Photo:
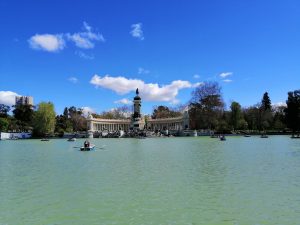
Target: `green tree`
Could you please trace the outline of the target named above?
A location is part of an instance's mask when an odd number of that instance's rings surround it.
[[[230,108],[231,108],[230,117],[230,124],[233,128],[234,130],[239,129],[245,129],[245,125],[246,121],[245,120],[242,112],[241,105],[237,102],[232,102]]]
[[[224,111],[218,123],[217,128],[217,132],[222,133],[229,133],[231,129],[230,128],[228,120],[229,122],[230,118],[229,120],[230,116],[230,114],[228,112]]]
[[[69,118],[69,112],[67,107],[64,108],[63,116],[67,119]]]
[[[198,87],[192,92],[192,96],[189,113],[191,121],[192,121],[191,126],[192,129],[207,128],[212,129],[216,128],[224,110],[224,104],[221,93],[221,88],[217,82],[208,82],[203,85]]]
[[[299,132],[300,128],[300,90],[296,90],[292,92],[288,92],[288,98],[286,102],[287,106],[287,107],[285,110],[285,114],[288,128],[292,129],[293,133],[298,132]]]
[[[9,117],[8,116],[8,112],[10,111],[10,106],[4,104],[0,104],[0,117],[5,118]]]
[[[34,115],[34,134],[38,136],[44,136],[48,135],[53,134],[55,126],[55,114],[54,107],[53,103],[49,102],[48,103],[44,102],[41,102],[38,106],[38,108]]]
[[[286,106],[275,106],[274,105],[273,110],[275,114],[274,113],[273,121],[272,125],[273,129],[280,131],[282,131],[286,128],[287,128],[285,119],[285,115],[284,113],[286,109]]]
[[[57,115],[56,118],[55,132],[60,133],[69,132],[67,133],[73,132],[73,127],[72,123],[69,118],[68,118],[63,115]]]
[[[265,92],[262,99],[261,104],[262,109],[266,111],[267,110],[271,110],[271,101],[269,97],[268,92]]]
[[[261,101],[260,111],[259,124],[259,128],[260,130],[264,130],[270,128],[271,125],[273,120],[273,117],[271,109],[271,101],[268,95],[268,92],[265,92]]]
[[[7,131],[8,127],[9,127],[9,123],[8,118],[6,118],[0,117],[0,131]]]
[[[253,130],[257,130],[259,129],[260,117],[260,105],[258,104],[253,106],[252,106],[243,110],[244,117],[248,125],[248,129]]]
[[[14,110],[13,111],[14,118],[17,120],[17,124],[20,130],[30,130],[32,125],[34,111],[33,110],[33,106],[29,105],[16,105]]]

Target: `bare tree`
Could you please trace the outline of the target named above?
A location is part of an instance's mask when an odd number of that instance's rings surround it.
[[[207,128],[212,129],[216,128],[216,127],[224,109],[224,104],[221,93],[221,88],[217,82],[208,82],[203,85],[196,88],[192,93],[192,97],[190,105],[190,118],[193,123],[191,124],[193,128],[197,129],[202,128]]]

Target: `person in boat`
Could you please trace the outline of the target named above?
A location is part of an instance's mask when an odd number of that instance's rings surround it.
[[[89,141],[87,140],[85,140],[84,145],[84,147],[89,147],[90,145]]]

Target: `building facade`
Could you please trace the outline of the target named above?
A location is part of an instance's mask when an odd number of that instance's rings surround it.
[[[94,133],[107,132],[114,132],[122,130],[126,132],[133,131],[145,130],[152,131],[160,131],[164,130],[175,131],[179,131],[189,129],[189,120],[188,111],[184,112],[182,117],[155,119],[149,119],[145,120],[145,118],[141,113],[141,105],[142,103],[141,98],[139,95],[139,89],[136,90],[136,95],[133,100],[133,113],[130,119],[119,120],[117,119],[104,119],[94,118],[90,114],[87,119],[87,126],[90,134]]]
[[[34,105],[33,102],[33,97],[29,96],[16,96],[15,101],[15,105],[17,106],[24,105],[28,105],[32,106]]]

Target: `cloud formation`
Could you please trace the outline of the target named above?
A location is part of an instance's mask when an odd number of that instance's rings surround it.
[[[83,32],[80,32],[72,34],[67,33],[66,35],[68,39],[74,42],[77,47],[85,49],[89,49],[94,48],[95,45],[93,41],[98,41],[105,42],[105,40],[102,34],[92,32],[92,27],[90,26],[85,22],[83,22]]]
[[[233,81],[234,80],[229,79],[225,79],[221,81],[224,81],[222,82],[229,83]]]
[[[124,98],[116,101],[113,102],[116,104],[130,104],[133,102],[129,100],[130,99]]]
[[[141,67],[139,67],[138,70],[138,74],[149,74],[150,72],[150,71]]]
[[[81,51],[75,51],[75,54],[79,56],[81,58],[88,60],[93,60],[94,59],[94,55],[89,55]]]
[[[142,23],[136,23],[138,24],[133,24],[131,25],[132,31],[131,29],[130,34],[134,37],[139,39],[140,40],[144,40],[144,37],[142,29]]]
[[[37,34],[33,36],[28,40],[28,41],[31,48],[37,50],[42,50],[50,52],[57,52],[65,48],[65,42],[63,38],[63,35],[59,34],[54,35],[50,34],[45,34],[39,35],[41,34]]]
[[[175,98],[178,94],[179,90],[194,87],[189,81],[176,80],[167,85],[160,85],[156,83],[145,83],[144,81],[137,79],[129,79],[121,76],[115,77],[109,76],[111,75],[106,75],[102,77],[96,74],[91,79],[90,83],[96,86],[96,87],[100,87],[112,90],[118,94],[123,95],[136,90],[136,88],[140,88],[140,94],[143,99],[147,101],[162,101],[176,103],[179,101]]]
[[[68,80],[73,83],[74,83],[74,84],[78,82],[78,79],[75,77],[70,77]]]
[[[204,85],[204,82],[198,82],[194,84],[193,83],[192,87],[198,87]]]
[[[198,74],[194,74],[193,78],[198,79],[200,78],[200,75]]]
[[[0,91],[0,104],[4,104],[10,106],[15,105],[15,98],[16,96],[20,96],[20,95],[14,92],[10,91]]]
[[[218,75],[222,78],[225,78],[232,75],[234,73],[230,72],[224,72]]]
[[[66,41],[70,41],[75,43],[75,44],[78,48],[87,49],[91,49],[95,47],[95,43],[96,41],[105,42],[105,40],[102,34],[93,32],[93,30],[91,26],[90,26],[85,22],[83,22],[83,30],[84,31],[71,34],[70,33],[54,34],[37,34],[31,37],[28,41],[31,48],[37,50],[42,50],[50,52],[57,52],[64,49],[66,45]]]

